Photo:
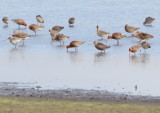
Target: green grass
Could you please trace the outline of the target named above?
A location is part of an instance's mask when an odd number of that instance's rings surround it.
[[[160,113],[160,106],[156,105],[147,105],[137,104],[139,105],[133,104],[124,104],[112,103],[94,102],[83,102],[77,101],[61,100],[53,99],[35,98],[14,98],[0,97],[0,113]]]

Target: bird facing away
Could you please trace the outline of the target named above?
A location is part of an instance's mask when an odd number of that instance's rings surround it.
[[[151,24],[155,19],[156,18],[148,17],[147,17],[143,23],[143,25],[151,25]]]
[[[135,27],[131,26],[130,27],[127,23],[125,26],[125,31],[129,33],[131,33],[140,29],[140,28]]]
[[[53,30],[57,31],[58,32],[59,32],[65,28],[61,26],[53,26],[52,29]]]
[[[26,29],[27,24],[24,20],[20,19],[13,19],[10,21],[12,21],[17,24],[18,24],[18,29],[20,29],[20,25],[26,26],[25,27]]]
[[[110,36],[108,36],[108,39],[113,39],[117,40],[117,44],[119,45],[119,40],[127,36],[122,34],[118,32],[116,33],[114,33]]]
[[[139,49],[140,51],[141,46],[131,46],[133,47],[129,48],[129,56],[131,51],[133,53],[135,54]]]
[[[15,45],[15,49],[17,45],[17,44],[20,43],[21,39],[22,41],[22,38],[16,37],[9,37],[8,40],[9,40],[11,44]]]
[[[13,31],[13,35],[11,36],[16,37],[22,38],[23,44],[24,46],[24,40],[29,39],[27,38],[32,37],[26,33],[21,32],[17,31]]]
[[[131,35],[134,37],[136,37],[141,40],[148,40],[152,38],[154,38],[152,37],[154,36],[147,33],[141,32],[137,32]]]
[[[36,36],[36,32],[44,29],[44,27],[40,25],[35,24],[31,24],[29,27],[29,29],[35,32],[35,36]]]
[[[75,24],[75,19],[76,18],[73,17],[69,18],[68,23],[69,21],[69,27],[73,27],[74,22]]]
[[[4,24],[4,27],[8,27],[8,21],[9,21],[8,17],[3,17],[2,20]]]
[[[104,37],[108,37],[107,36],[109,33],[99,29],[99,28],[98,24],[96,28],[97,28],[97,35],[102,38]]]
[[[64,34],[59,34],[54,38],[51,39],[59,42],[60,42],[60,46],[61,44],[62,41],[64,46],[65,41],[69,39],[69,36],[65,36]]]
[[[141,44],[141,46],[144,50],[146,54],[145,48],[146,49],[151,48],[150,44],[145,41],[142,41]]]
[[[50,34],[52,38],[54,38],[60,33],[54,30],[51,30],[49,29]]]
[[[73,41],[69,43],[71,44],[66,46],[68,52],[69,47],[70,48],[75,48],[75,51],[78,51],[77,47],[78,47],[84,43],[85,42],[79,41]]]
[[[105,44],[94,41],[93,44],[94,44],[96,49],[101,50],[101,52],[104,51],[105,53],[105,50],[110,48],[110,46],[105,45]]]
[[[41,24],[41,23],[44,24],[44,20],[42,16],[41,15],[37,15],[36,18],[37,22]]]

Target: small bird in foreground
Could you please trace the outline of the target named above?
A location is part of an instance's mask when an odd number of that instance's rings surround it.
[[[73,24],[75,23],[75,19],[76,18],[72,17],[71,18],[70,17],[68,21],[69,23],[69,27],[73,27],[74,25]]]
[[[36,32],[44,29],[44,27],[40,25],[35,24],[31,24],[29,27],[29,29],[35,32],[35,36],[36,36]]]
[[[21,39],[22,41],[22,38],[16,37],[10,37],[8,38],[11,44],[15,45],[15,49],[17,45],[17,44],[20,43]]]
[[[110,36],[108,36],[108,39],[113,39],[117,40],[117,45],[119,45],[119,40],[127,36],[122,34],[118,32],[116,33],[114,33]]]
[[[9,21],[8,17],[3,17],[2,20],[4,24],[4,27],[8,27],[8,21]]]
[[[155,19],[156,18],[148,17],[147,17],[143,23],[143,25],[151,25],[151,24]]]
[[[129,56],[131,51],[133,53],[135,54],[138,50],[140,50],[141,46],[131,46],[133,47],[129,48]],[[141,52],[142,51],[140,51],[140,52]]]
[[[137,32],[133,34],[132,33],[132,37],[137,37],[139,39],[141,40],[139,41],[144,40],[148,40],[152,38],[154,38],[152,37],[154,36],[147,33],[141,32]]]
[[[65,36],[64,34],[59,34],[54,38],[51,39],[54,40],[55,40],[61,43],[60,44],[60,46],[62,41],[64,46],[65,41],[69,39],[69,36]]]
[[[103,37],[107,37],[108,34],[111,34],[109,33],[99,29],[99,28],[98,24],[96,28],[97,28],[97,35],[103,39]]]
[[[105,44],[94,41],[93,44],[95,45],[95,49],[96,47],[99,51],[100,49],[102,53],[103,50],[105,53],[105,50],[110,48],[110,46],[105,45]]]
[[[84,43],[85,42],[79,41],[73,41],[69,43],[71,44],[66,46],[68,52],[69,47],[70,48],[75,48],[75,51],[78,51],[77,47],[78,47]]]
[[[11,36],[16,37],[22,38],[23,44],[24,46],[24,40],[28,39],[28,38],[32,36],[30,35],[29,35],[26,33],[21,32],[17,31],[13,31],[13,35]]]
[[[131,26],[130,27],[127,23],[125,26],[125,31],[129,33],[133,33],[135,31],[139,30],[140,28],[135,27]]]
[[[58,32],[59,32],[65,28],[61,26],[53,26],[52,29],[53,30],[57,31]]]
[[[142,41],[141,44],[141,46],[144,50],[146,54],[145,48],[146,49],[151,48],[150,44],[145,41]]]
[[[41,22],[44,26],[44,20],[42,16],[41,15],[37,15],[36,18],[37,22],[41,24]]]
[[[18,24],[18,29],[20,29],[20,25],[26,26],[25,27],[26,29],[27,24],[24,20],[20,19],[13,19],[10,21],[12,21],[17,24]]]

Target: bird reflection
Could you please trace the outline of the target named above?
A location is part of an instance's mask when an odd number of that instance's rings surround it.
[[[71,61],[75,62],[80,61],[82,60],[81,53],[80,55],[79,51],[68,51],[67,53],[69,56],[71,60]]]
[[[102,62],[106,59],[107,53],[103,52],[99,52],[95,54],[95,63],[100,62]]]
[[[23,60],[24,58],[23,50],[18,48],[14,48],[10,50],[10,54],[9,57],[10,61],[12,61]]]
[[[148,63],[149,59],[149,54],[145,53],[141,53],[140,55],[129,55],[129,61],[133,63],[144,64]]]

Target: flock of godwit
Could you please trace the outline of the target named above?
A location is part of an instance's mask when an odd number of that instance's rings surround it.
[[[143,48],[146,53],[145,49],[147,49],[151,47],[149,43],[146,42],[146,40],[153,38],[153,36],[147,33],[137,31],[141,28],[134,27],[127,24],[124,26],[124,30],[128,33],[132,33],[133,34],[129,37],[137,37],[140,41],[140,45],[136,46],[133,46],[129,48],[129,52],[135,53],[142,48]],[[62,34],[59,32],[65,28],[61,26],[53,26],[52,29],[49,29],[50,34],[52,38],[50,39],[52,39],[51,44],[52,42],[52,41],[56,41],[60,42],[60,45],[65,43],[65,41],[69,39],[69,36]],[[119,40],[121,40],[123,38],[128,37],[119,32],[113,33],[112,35],[108,36],[110,33],[104,31],[100,29],[99,28],[98,24],[96,27],[97,31],[97,35],[103,39],[104,37],[108,38],[106,40],[107,43],[109,39],[113,39],[117,41],[117,45],[119,45]],[[21,42],[23,42],[23,46],[24,44],[24,40],[25,40],[32,36],[26,33],[18,31],[13,31],[13,33],[12,37],[9,37],[8,39],[11,43],[11,44],[15,45],[15,49],[17,45],[17,44]],[[44,30],[44,20],[42,16],[37,14],[36,19],[38,23],[39,24],[33,24],[29,25],[29,29],[33,31],[35,34],[36,37],[37,31]],[[111,47],[107,45],[99,42],[98,41],[94,41],[93,43],[96,49],[106,52],[104,51],[109,48]],[[76,48],[84,43],[85,42],[79,41],[72,41],[69,46],[68,44],[66,47],[68,52],[69,47],[70,48],[75,48],[75,51],[79,50]],[[12,19],[11,21],[17,24],[18,25],[18,29],[20,29],[20,26],[25,26],[25,28],[27,27],[27,23],[24,20],[20,19]],[[151,17],[147,17],[143,23],[145,25],[151,25],[151,24],[155,19]],[[72,17],[68,19],[69,27],[74,27],[75,19],[76,18]],[[4,27],[8,27],[8,21],[9,21],[8,17],[3,17],[2,20],[4,23]]]

